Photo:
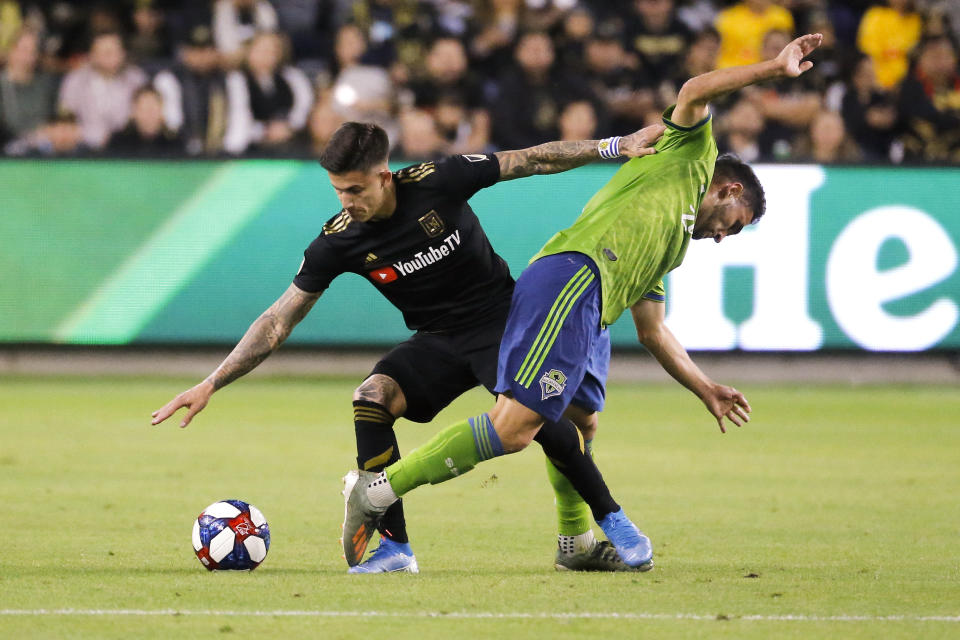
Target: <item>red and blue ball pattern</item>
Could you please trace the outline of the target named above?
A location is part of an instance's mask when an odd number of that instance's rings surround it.
[[[254,506],[240,500],[231,499],[213,503],[205,509],[194,522],[192,536],[193,547],[200,562],[209,570],[253,570],[265,559],[270,543],[270,533],[268,524],[262,513]]]

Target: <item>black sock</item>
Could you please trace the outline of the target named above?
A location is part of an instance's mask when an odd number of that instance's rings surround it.
[[[555,422],[545,422],[534,439],[538,442],[559,471],[568,479],[590,508],[595,520],[599,521],[609,513],[619,511],[620,507],[613,499],[599,470],[596,466],[590,454],[583,445],[583,440],[575,424],[568,419],[562,418]]]
[[[395,418],[380,404],[367,401],[353,401],[354,417],[358,456],[357,461],[359,469],[378,472],[400,459],[399,449],[393,426]],[[408,539],[401,499],[388,508],[377,528],[381,535],[399,543],[407,543]]]

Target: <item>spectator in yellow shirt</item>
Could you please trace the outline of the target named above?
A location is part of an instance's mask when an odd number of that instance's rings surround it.
[[[745,0],[720,12],[714,24],[721,37],[721,47],[718,59],[718,68],[750,64],[761,61],[761,49],[764,35],[773,30],[785,31],[792,34],[794,29],[794,22],[791,13],[771,0]]]
[[[885,89],[893,88],[901,81],[907,72],[909,64],[908,55],[920,40],[922,25],[921,16],[913,10],[913,0],[887,0],[888,6],[872,6],[864,15],[860,24],[857,40],[859,49],[873,59],[878,84]]]
[[[12,47],[16,40],[22,24],[22,17],[19,3],[11,0],[0,0],[0,63],[4,62],[9,49]]]

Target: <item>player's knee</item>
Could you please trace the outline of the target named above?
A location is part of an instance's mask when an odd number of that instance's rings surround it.
[[[593,414],[593,418],[584,424],[577,424],[578,429],[580,430],[584,440],[593,440],[595,437],[599,426],[596,418],[596,414]]]
[[[522,405],[514,399],[500,396],[496,406],[489,414],[502,446],[505,453],[511,453],[519,451],[527,447],[532,442],[543,422],[543,418],[533,411]]]
[[[508,454],[520,451],[529,446],[533,439],[536,431],[507,431],[503,433],[498,432],[504,452]]]
[[[577,427],[585,440],[592,440],[596,435],[599,425],[597,412],[593,411],[589,412],[583,409],[571,405],[563,415],[570,419]]]
[[[537,433],[535,439],[543,449],[545,454],[551,459],[561,461],[568,460],[583,453],[585,449],[583,438],[575,424],[567,418],[562,418],[556,421],[545,423]]]
[[[375,403],[385,408],[395,417],[402,416],[406,410],[406,401],[402,390],[397,382],[392,378],[383,374],[373,374],[363,381],[355,390],[353,396],[353,402],[362,401]]]

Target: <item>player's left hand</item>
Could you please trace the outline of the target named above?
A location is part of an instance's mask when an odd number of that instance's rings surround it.
[[[621,138],[619,145],[620,156],[631,158],[654,154],[656,151],[653,147],[662,136],[665,130],[665,125],[658,123],[644,128]]]
[[[732,387],[717,384],[712,386],[701,399],[707,407],[710,412],[717,420],[720,429],[722,433],[726,432],[725,418],[739,427],[749,421],[750,406],[744,395]]]
[[[802,60],[819,46],[823,39],[822,34],[817,33],[802,36],[789,43],[778,55],[775,60],[779,65],[785,77],[797,77],[813,67],[813,62]]]

